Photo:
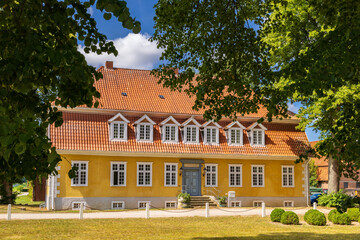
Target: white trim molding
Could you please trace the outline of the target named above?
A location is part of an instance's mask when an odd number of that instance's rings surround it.
[[[165,208],[177,208],[177,201],[165,201]],[[170,206],[168,206],[169,203]]]
[[[265,165],[251,165],[251,187],[265,187]],[[260,184],[260,180],[259,176],[261,176],[262,184]],[[256,175],[256,179],[254,179],[255,174]],[[256,181],[256,184],[254,184],[254,180]],[[256,168],[256,171],[254,171],[254,168]],[[259,169],[262,169],[260,173]]]
[[[126,186],[126,178],[127,166],[127,162],[123,162],[114,161],[110,162],[110,186],[115,187],[122,187]],[[117,173],[117,184],[114,184],[114,177],[116,171]],[[122,176],[123,178],[121,182],[120,175],[122,173],[123,173]],[[121,169],[121,165],[123,165],[123,169]],[[114,166],[115,164],[116,168],[114,170]],[[119,183],[122,182],[121,184]]]
[[[123,201],[111,201],[111,209],[125,209],[125,202]],[[114,208],[114,204],[118,206],[115,207]],[[120,204],[121,207],[119,207]]]
[[[167,187],[178,187],[178,163],[173,163],[165,162],[164,165],[164,186]],[[167,183],[167,173],[169,177],[169,183]],[[167,166],[169,166],[169,169],[167,169]]]
[[[283,165],[281,166],[282,172],[281,177],[282,187],[288,188],[292,188],[296,186],[295,185],[294,166],[292,165]],[[285,180],[286,182],[283,181]],[[287,171],[284,171],[285,170]]]
[[[152,168],[153,162],[137,162],[137,179],[136,186],[139,187],[152,187]],[[141,182],[143,183],[139,183],[140,181],[140,176],[142,180]],[[147,184],[147,181],[147,177],[149,177],[149,180]],[[149,169],[147,169],[147,166],[149,166]],[[142,167],[139,165],[143,165]],[[141,167],[142,169],[139,168]],[[140,174],[141,173],[143,174]]]
[[[210,120],[202,125],[203,129],[204,139],[204,144],[211,145],[219,145],[219,129],[222,128],[220,125],[212,120]],[[212,124],[215,126],[210,126],[210,124]]]
[[[238,121],[233,121],[233,122],[227,125],[224,129],[226,130],[227,140],[229,146],[243,146],[243,130],[247,129]],[[234,133],[234,138],[233,136]]]
[[[124,117],[121,113],[116,114],[115,116],[108,120],[109,123],[113,122],[120,117],[122,120],[121,122],[130,123],[130,121]]]
[[[248,134],[248,138],[249,136],[251,146],[256,147],[263,147],[266,145],[265,138],[265,131],[268,129],[262,125],[256,122],[255,122],[247,128]],[[256,126],[260,127],[260,129],[255,129]]]
[[[84,186],[88,186],[88,176],[89,170],[88,161],[72,161],[71,164],[73,167],[76,163],[78,165],[78,169],[76,172],[77,176],[71,179],[71,186],[78,186],[82,187]],[[84,183],[80,183],[82,182],[82,173],[85,173],[85,181]],[[82,169],[82,168],[85,164],[85,169]],[[80,177],[79,175],[80,172]]]
[[[242,187],[242,175],[243,177],[242,170],[242,164],[229,164],[228,172],[229,182],[229,187]],[[240,175],[240,184],[236,183],[238,182],[238,175]],[[232,181],[233,179],[234,184],[232,186]],[[232,179],[231,177],[231,175],[234,175]]]
[[[206,173],[205,174],[205,187],[217,187],[218,185],[218,164],[208,163],[210,164],[205,164]],[[214,172],[214,168],[215,166],[215,170]],[[214,185],[214,181],[215,179],[215,183]],[[208,182],[209,180],[209,184]]]
[[[292,200],[284,200],[283,203],[283,207],[294,207],[294,201]],[[290,206],[289,204],[290,202]]]

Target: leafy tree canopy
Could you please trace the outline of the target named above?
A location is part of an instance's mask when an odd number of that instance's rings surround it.
[[[49,124],[61,125],[62,119],[57,107],[73,107],[81,105],[93,106],[93,98],[101,97],[92,84],[103,76],[96,71],[94,67],[88,66],[84,57],[78,50],[79,41],[83,41],[85,48],[85,52],[107,53],[117,55],[113,42],[107,41],[107,37],[98,31],[95,21],[87,11],[88,7],[94,7],[103,12],[105,19],[116,18],[122,23],[123,27],[131,30],[135,33],[140,32],[140,23],[131,17],[125,1],[119,0],[91,0],[87,1],[71,0],[57,1],[23,0],[25,1],[3,0],[0,6],[0,120],[0,181],[15,182],[24,176],[28,179],[34,179],[37,175],[53,173],[60,158],[46,136]]]

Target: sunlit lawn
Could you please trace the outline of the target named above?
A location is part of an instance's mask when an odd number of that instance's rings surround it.
[[[74,220],[16,220],[10,221],[0,220],[0,238],[5,239],[62,239],[66,238],[77,239],[179,239],[325,239],[329,240],[334,239],[360,239],[360,227],[357,223],[350,226],[345,226],[329,225],[324,227],[310,226],[304,223],[296,226],[288,226],[279,224],[271,223],[269,217],[263,218],[256,216],[249,216],[245,217],[217,217],[205,218],[201,217],[173,218],[133,219],[96,219]]]

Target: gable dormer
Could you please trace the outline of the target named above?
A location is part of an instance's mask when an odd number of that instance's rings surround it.
[[[119,113],[115,115],[115,116],[108,120],[109,124],[109,137],[111,141],[127,141],[128,137],[128,123],[130,123],[130,121],[125,118],[121,113]]]
[[[160,127],[162,142],[165,143],[177,143],[179,142],[178,137],[178,127],[182,125],[177,121],[171,116],[170,116],[160,123]]]
[[[199,144],[199,132],[201,125],[195,120],[193,116],[192,116],[181,125],[183,128],[182,134],[183,136],[183,142],[189,144]]]
[[[265,131],[268,129],[262,125],[256,122],[257,123],[254,123],[247,128],[248,134],[249,139],[251,146],[265,146]]]
[[[243,130],[246,129],[240,122],[236,121],[234,121],[226,126],[225,129],[227,133],[227,141],[229,146],[242,146],[243,144]]]
[[[145,114],[133,124],[136,125],[136,140],[139,142],[153,142],[153,132],[154,126],[156,123],[152,120]]]
[[[208,144],[210,145],[215,144],[219,144],[219,130],[221,127],[220,125],[212,120],[210,120],[202,125],[203,129],[204,138],[204,144]]]

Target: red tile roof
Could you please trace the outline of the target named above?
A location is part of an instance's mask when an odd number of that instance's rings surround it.
[[[228,146],[225,134],[224,129],[220,129],[220,145],[209,145],[203,144],[202,139],[200,144],[183,144],[179,136],[180,143],[176,144],[162,143],[158,124],[167,117],[157,118],[149,116],[157,125],[154,126],[154,143],[146,143],[136,142],[134,127],[132,124],[142,116],[134,117],[124,116],[131,122],[128,126],[128,142],[117,142],[109,140],[109,127],[108,120],[116,115],[75,113],[71,112],[63,112],[64,124],[60,127],[56,128],[52,126],[50,131],[52,142],[58,150],[80,150],[103,151],[140,152],[186,153],[228,154],[253,155],[262,155],[295,156],[300,154],[304,148],[304,144],[308,144],[305,133],[295,129],[296,124],[262,123],[268,129],[266,132],[266,147],[250,147],[247,133],[244,129],[244,146]],[[230,121],[220,121],[219,123],[223,128],[230,123]],[[241,122],[246,128],[254,122]],[[175,118],[180,124],[188,119]],[[199,120],[200,125],[204,123],[204,121]]]

